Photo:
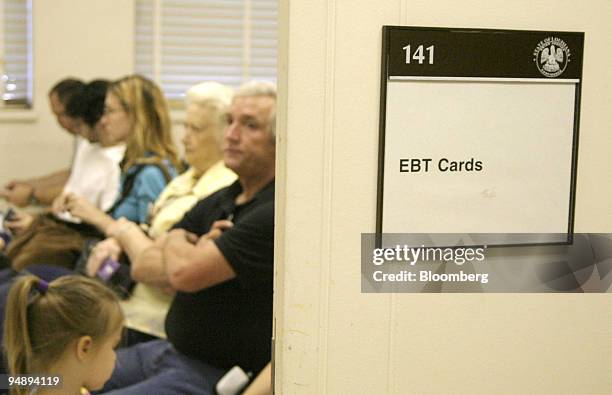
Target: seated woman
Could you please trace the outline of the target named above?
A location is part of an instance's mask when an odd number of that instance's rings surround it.
[[[146,232],[136,224],[124,218],[115,221],[107,226],[107,233],[112,237],[98,244],[93,250],[88,263],[88,274],[93,276],[107,257],[118,260],[120,253],[125,252],[131,261],[135,261],[141,252],[153,244],[153,238],[163,234],[187,212],[197,201],[230,184],[236,179],[236,175],[224,165],[222,159],[221,142],[232,94],[231,89],[212,81],[193,86],[187,93],[187,107],[185,123],[185,133],[182,141],[185,147],[185,158],[190,167],[186,172],[175,179],[166,187],[153,207],[150,225]],[[169,304],[171,296],[154,287],[138,283],[130,300],[122,303],[126,316],[127,327],[158,337],[164,337],[163,323]]]
[[[152,81],[137,75],[133,75],[121,79],[111,84],[105,99],[104,114],[101,119],[100,140],[109,145],[126,143],[125,155],[121,163],[121,191],[114,203],[106,212],[82,196],[72,193],[65,194],[53,206],[55,213],[71,219],[75,218],[78,225],[49,223],[49,216],[41,217],[34,222],[34,218],[21,215],[15,221],[7,222],[6,226],[18,235],[10,244],[7,253],[15,270],[19,270],[31,263],[51,263],[69,267],[75,263],[74,253],[63,254],[68,250],[80,252],[87,238],[94,236],[103,237],[115,219],[123,217],[136,222],[146,222],[149,203],[153,203],[168,181],[175,176],[180,165],[177,156],[177,150],[172,140],[169,114],[166,102],[161,91]]]
[[[122,179],[120,196],[106,213],[78,195],[68,193],[60,207],[72,215],[104,232],[113,219],[123,217],[136,222],[146,222],[149,204],[155,201],[169,180],[173,178],[180,167],[176,148],[172,140],[170,120],[166,102],[160,89],[152,81],[137,75],[133,75],[122,79],[112,84],[106,96],[104,114],[101,120],[102,126],[102,139],[110,143],[127,142],[125,156],[121,164]]]

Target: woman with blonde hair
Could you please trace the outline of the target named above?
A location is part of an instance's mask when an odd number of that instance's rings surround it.
[[[123,217],[139,223],[146,222],[149,204],[155,201],[169,180],[175,176],[180,166],[176,147],[173,142],[168,108],[162,92],[155,83],[139,75],[133,75],[120,79],[112,84],[106,96],[104,114],[101,120],[102,126],[102,134],[101,139],[110,144],[125,141],[127,146],[124,159],[121,164],[122,172],[122,190],[119,198],[106,214],[85,200],[75,195],[67,195],[62,208],[72,215],[104,232],[113,219]]]

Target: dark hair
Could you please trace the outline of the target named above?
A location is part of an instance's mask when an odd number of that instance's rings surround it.
[[[94,80],[85,85],[69,98],[66,104],[66,114],[71,117],[82,119],[89,127],[94,127],[103,115],[105,98],[110,82],[106,80],[98,79],[100,80]]]
[[[53,86],[49,92],[49,96],[54,93],[57,94],[59,100],[62,104],[66,105],[69,100],[72,96],[80,91],[84,88],[85,84],[80,80],[72,78],[67,78],[60,81]]]

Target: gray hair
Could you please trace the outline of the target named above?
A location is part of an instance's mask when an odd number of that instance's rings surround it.
[[[186,106],[194,105],[211,109],[213,112],[213,117],[216,121],[219,129],[217,135],[221,136],[225,127],[225,121],[228,114],[233,95],[233,89],[229,87],[216,82],[205,82],[192,86],[186,93]]]
[[[240,86],[235,92],[234,98],[245,97],[263,96],[273,98],[276,102],[277,96],[276,84],[268,81],[248,81]],[[276,106],[274,106],[271,112],[269,122],[269,129],[273,138],[275,138],[276,114]]]

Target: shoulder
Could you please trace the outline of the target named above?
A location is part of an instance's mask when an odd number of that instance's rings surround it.
[[[214,211],[223,209],[227,206],[231,205],[235,194],[234,190],[236,189],[235,183],[215,192],[200,200],[196,204],[188,213],[200,216],[205,215]]]
[[[237,178],[236,174],[229,169],[222,163],[215,165],[205,172],[196,182],[196,184],[193,188],[193,192],[200,198],[205,197],[233,183]]]
[[[229,191],[230,186],[228,186],[219,190],[200,200],[197,203],[192,209],[191,211],[196,211],[200,212],[208,209],[218,207],[221,203],[223,201],[227,199],[226,197]]]
[[[249,234],[267,234],[274,235],[274,201],[263,201],[251,208],[237,219],[232,230]]]
[[[274,210],[275,206],[273,198],[272,200],[266,200],[256,203],[251,209],[246,212],[239,222],[250,222],[256,224],[273,223],[274,217]]]
[[[190,186],[193,182],[193,176],[194,172],[193,168],[189,168],[189,169],[173,178],[172,180],[169,184],[169,186],[178,186],[182,187],[186,185]]]
[[[216,177],[229,177],[235,179],[237,178],[236,174],[226,166],[222,159],[212,166],[206,171],[204,175],[208,174],[209,176]]]
[[[175,177],[177,173],[176,169],[170,164],[166,163],[161,163],[159,164],[150,164],[140,165],[134,166],[128,170],[128,175],[131,174],[137,173],[136,178],[143,181],[149,180],[153,180],[155,181],[160,180],[166,183],[166,177],[169,177],[169,181]]]
[[[76,149],[77,151],[81,151],[87,149],[92,145],[89,141],[82,137],[78,135],[76,135],[75,138],[75,143]]]
[[[158,178],[162,177],[163,179],[163,173],[161,169],[156,165],[144,165],[140,171],[138,173],[137,177],[142,178]]]
[[[165,175],[160,168],[155,165],[148,165],[139,165],[131,167],[126,173],[126,177],[124,182],[124,186],[132,183],[133,187],[134,193],[156,196],[165,188],[167,183]]]

